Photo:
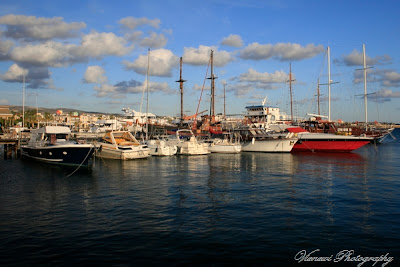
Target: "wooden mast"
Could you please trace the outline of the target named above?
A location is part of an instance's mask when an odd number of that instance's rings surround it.
[[[318,115],[322,114],[320,112],[320,89],[319,84],[319,80],[318,78],[317,93],[318,108]]]
[[[211,56],[210,60],[211,64],[211,77],[209,78],[207,78],[211,80],[211,107],[210,114],[212,123],[213,122],[215,121],[215,84],[214,80],[218,78],[215,75],[214,77],[213,68],[213,50],[211,50]]]
[[[293,123],[293,107],[292,92],[292,81],[295,81],[292,78],[291,64],[290,62],[290,67],[289,80],[290,96],[291,113],[291,120]]]
[[[177,81],[175,81],[180,83],[180,92],[181,98],[180,115],[180,124],[182,127],[183,119],[183,83],[187,81],[185,80],[183,80],[182,77],[182,64],[183,60],[181,56],[180,59],[180,79]]]
[[[225,92],[225,88],[226,84],[224,82],[224,118],[226,118],[226,101]]]

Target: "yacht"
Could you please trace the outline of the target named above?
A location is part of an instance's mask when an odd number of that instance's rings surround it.
[[[71,133],[69,128],[65,126],[47,126],[37,129],[32,129],[31,132],[30,139],[27,145],[21,145],[21,155],[24,157],[44,162],[65,165],[70,165],[87,166],[95,150],[94,145],[85,143],[84,141],[70,141]]]

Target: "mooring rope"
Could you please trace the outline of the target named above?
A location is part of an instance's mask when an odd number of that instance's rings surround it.
[[[81,163],[73,172],[66,176],[67,177],[69,177],[75,173],[82,165],[90,154],[90,153],[94,147],[94,145],[92,145],[88,153],[84,159]]]

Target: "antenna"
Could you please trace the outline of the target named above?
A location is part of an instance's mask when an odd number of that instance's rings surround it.
[[[267,96],[263,99],[262,104],[264,106],[267,100]]]

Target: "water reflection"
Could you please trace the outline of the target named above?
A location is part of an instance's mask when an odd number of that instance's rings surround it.
[[[393,173],[400,172],[399,157],[396,148],[383,147],[374,154],[367,150],[359,153],[333,154],[312,153],[290,154],[246,153],[231,155],[213,154],[205,156],[154,157],[144,160],[122,161],[96,159],[95,166],[90,170],[79,172],[67,178],[69,171],[55,167],[17,160],[7,160],[8,169],[4,169],[4,160],[0,165],[4,175],[0,180],[0,245],[6,247],[11,259],[18,259],[17,255],[24,253],[32,262],[38,254],[49,260],[60,257],[60,253],[80,259],[99,259],[117,254],[128,263],[131,258],[147,260],[172,258],[182,263],[191,263],[193,258],[200,260],[204,257],[222,260],[255,259],[268,258],[270,263],[281,263],[280,258],[291,259],[292,254],[303,249],[319,248],[330,253],[337,253],[336,249],[354,249],[393,245],[400,231],[397,223],[400,212],[399,181]],[[29,251],[25,246],[38,247]]]

